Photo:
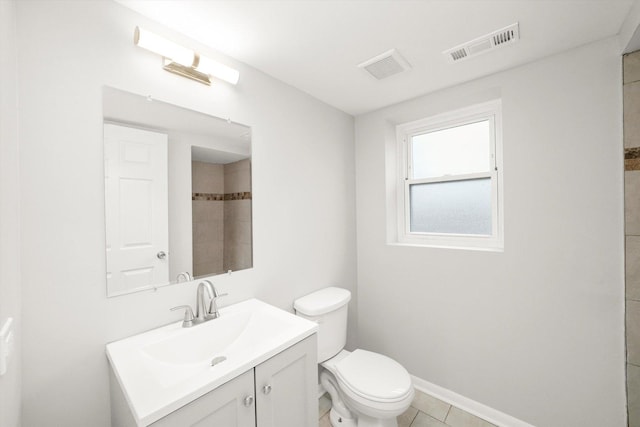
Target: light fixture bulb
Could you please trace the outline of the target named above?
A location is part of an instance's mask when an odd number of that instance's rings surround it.
[[[168,71],[197,81],[207,85],[211,84],[211,77],[223,80],[234,85],[238,83],[239,79],[239,72],[236,70],[207,57],[201,56],[191,49],[186,48],[153,33],[139,27],[135,27],[134,36],[134,44],[145,49],[165,57],[165,64],[163,68]]]
[[[197,64],[196,70],[209,75],[218,79],[223,80],[234,85],[238,83],[239,79],[239,72],[236,70],[207,57],[200,56],[198,66]]]
[[[134,44],[140,47],[160,55],[184,66],[193,66],[195,55],[194,51],[183,47],[162,37],[139,27],[136,27],[134,33]]]

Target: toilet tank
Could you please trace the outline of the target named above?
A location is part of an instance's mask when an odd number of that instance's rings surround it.
[[[349,291],[343,288],[329,287],[317,291],[295,300],[294,307],[297,315],[318,323],[319,329],[317,334],[318,346],[318,363],[321,363],[337,354],[344,348],[346,341],[348,304],[351,295]]]

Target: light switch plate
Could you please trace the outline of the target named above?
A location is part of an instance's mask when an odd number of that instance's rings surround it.
[[[8,318],[4,324],[0,329],[0,376],[6,374],[8,364],[8,360],[13,350],[13,346],[14,336],[12,326],[13,322],[13,318]]]

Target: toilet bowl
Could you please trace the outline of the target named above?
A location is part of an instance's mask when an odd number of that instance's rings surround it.
[[[323,387],[331,396],[332,404],[330,420],[333,427],[397,427],[396,417],[404,412],[410,405],[414,396],[414,391],[410,376],[404,367],[389,357],[376,353],[360,349],[350,352],[345,350],[347,318],[347,304],[350,299],[350,292],[342,288],[329,287],[295,300],[294,307],[298,315],[319,323],[318,340],[318,361],[321,367],[320,380]]]
[[[409,374],[401,365],[392,359],[376,353],[358,349],[351,353],[344,349],[337,355],[321,364],[321,383],[331,396],[332,402],[336,410],[330,416],[333,426],[349,426],[344,420],[354,419],[351,425],[361,427],[397,427],[396,417],[404,412],[410,405],[414,396],[414,391]],[[348,411],[341,410],[344,406]]]

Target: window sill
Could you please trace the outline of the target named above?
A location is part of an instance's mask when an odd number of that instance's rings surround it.
[[[470,246],[451,244],[420,243],[416,242],[387,242],[387,246],[408,247],[422,248],[441,249],[460,250],[464,250],[485,252],[504,253],[504,247],[475,246]]]

